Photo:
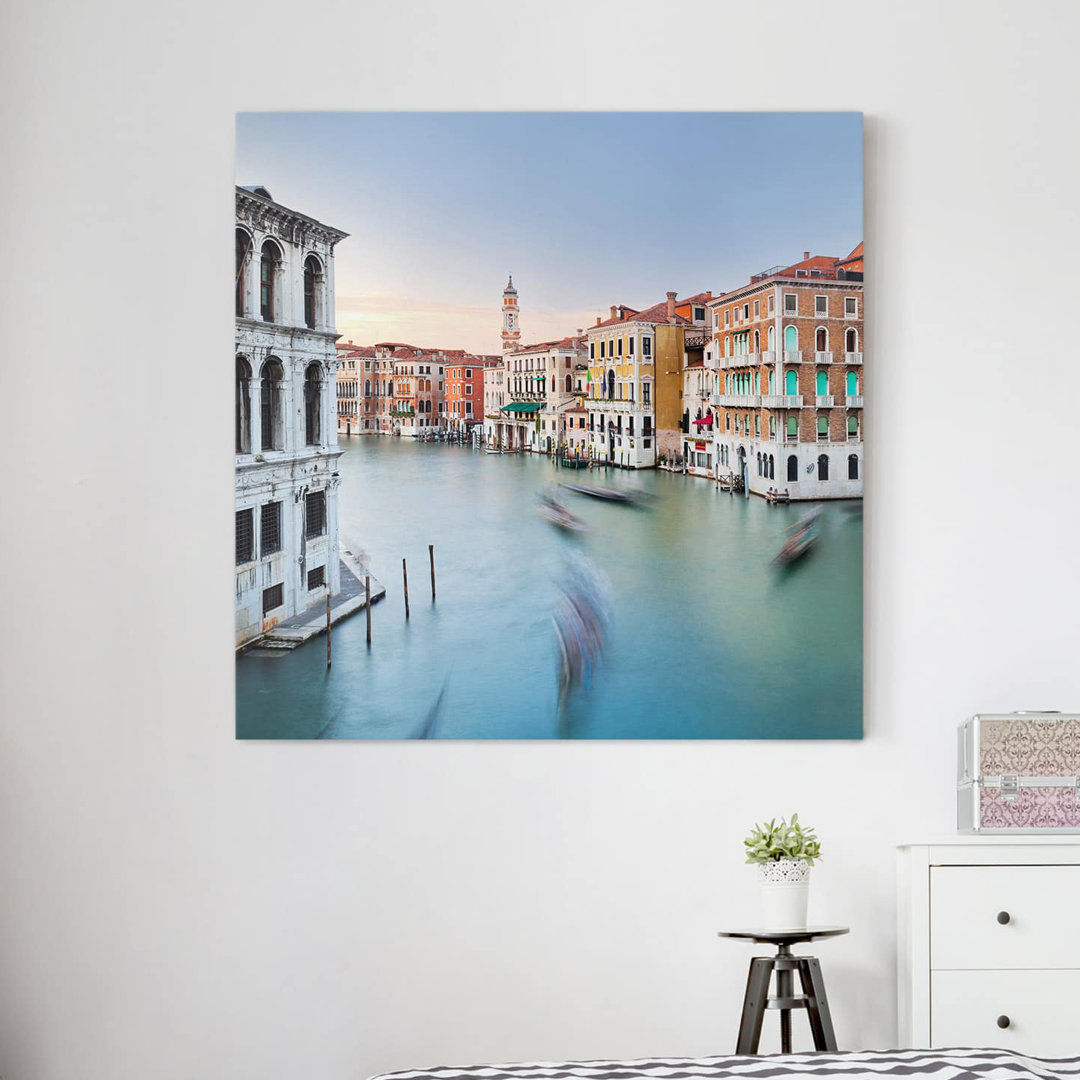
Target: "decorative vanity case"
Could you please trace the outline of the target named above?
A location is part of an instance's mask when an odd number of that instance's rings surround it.
[[[1009,833],[1080,832],[1080,714],[1044,713],[981,714],[968,719],[959,729],[957,809],[957,827],[964,832]]]

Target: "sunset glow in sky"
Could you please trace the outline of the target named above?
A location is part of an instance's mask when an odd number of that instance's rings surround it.
[[[277,202],[350,233],[335,249],[336,325],[344,339],[367,345],[387,340],[489,353],[500,353],[501,293],[511,272],[519,294],[523,343],[567,336],[619,302],[640,309],[662,300],[671,288],[681,296],[734,289],[755,272],[811,253],[844,256],[862,239],[862,117],[852,113],[248,113],[237,118],[237,184],[263,184]]]

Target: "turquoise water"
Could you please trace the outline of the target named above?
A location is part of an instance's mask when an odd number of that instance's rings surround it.
[[[862,723],[862,504],[827,503],[819,520],[820,540],[807,558],[785,572],[773,562],[787,529],[806,509],[720,493],[708,480],[651,471],[556,471],[548,460],[535,455],[487,455],[469,448],[369,436],[343,440],[339,510],[341,538],[387,587],[387,597],[372,607],[372,646],[368,649],[363,611],[333,627],[333,667],[327,672],[323,637],[282,656],[243,655],[237,659],[237,737],[245,738],[415,739],[428,725],[435,738],[459,738],[858,738]],[[608,578],[613,617],[604,662],[587,689],[573,696],[561,714],[558,702],[557,651],[551,618],[569,550],[585,554]],[[605,503],[564,492],[563,503],[589,525],[583,537],[563,535],[536,512],[536,493],[552,480],[635,489],[654,497],[645,508]],[[427,544],[436,546],[437,604],[431,604]],[[401,558],[409,564],[411,620],[404,621]]]

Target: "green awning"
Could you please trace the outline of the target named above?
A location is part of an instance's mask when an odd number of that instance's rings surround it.
[[[543,407],[543,403],[512,403],[502,407],[501,411],[518,414],[531,414],[537,412]]]

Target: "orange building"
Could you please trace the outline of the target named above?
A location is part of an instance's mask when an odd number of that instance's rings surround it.
[[[449,433],[468,434],[476,424],[481,423],[484,417],[484,373],[487,368],[501,366],[502,358],[493,356],[479,356],[465,353],[461,350],[455,350],[447,356],[445,379],[445,423]]]
[[[861,244],[844,258],[805,255],[801,261],[787,266],[775,266],[752,276],[748,284],[718,297],[710,303],[713,339],[706,351],[706,368],[713,373],[714,474],[742,477],[751,493],[766,494],[770,488],[788,492],[791,499],[862,497],[863,404],[862,367],[863,281]],[[697,450],[687,437],[687,452]]]

